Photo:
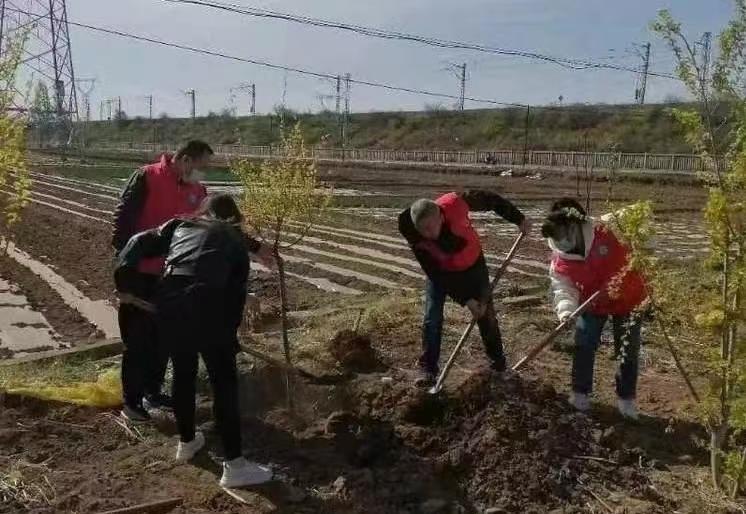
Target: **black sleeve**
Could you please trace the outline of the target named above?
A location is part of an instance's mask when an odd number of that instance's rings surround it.
[[[523,213],[509,201],[498,194],[487,191],[479,190],[474,191],[468,191],[461,194],[462,199],[467,203],[471,211],[493,211],[499,216],[507,221],[516,225],[520,225],[525,218]]]
[[[431,281],[440,284],[442,281],[442,272],[437,265],[435,261],[428,252],[417,248],[418,243],[422,242],[422,238],[417,231],[411,218],[410,209],[407,209],[399,215],[399,230],[402,235],[407,241],[423,271]]]
[[[174,232],[182,221],[178,219],[174,219],[157,228],[139,233],[132,237],[122,250],[118,254],[114,273],[117,290],[121,292],[128,292],[131,274],[136,270],[137,266],[142,259],[151,257],[164,256],[168,253],[169,248]]]
[[[134,172],[130,177],[120,197],[120,202],[115,210],[114,219],[114,227],[112,241],[112,245],[117,252],[121,251],[125,246],[131,237],[135,234],[137,221],[144,203],[146,192],[146,186],[145,171],[141,169]]]
[[[423,239],[417,231],[411,218],[411,212],[409,208],[400,213],[398,220],[398,224],[400,233],[407,241],[410,246],[413,247]]]

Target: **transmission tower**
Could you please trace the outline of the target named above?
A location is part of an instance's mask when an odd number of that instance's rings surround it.
[[[237,92],[244,92],[249,95],[250,99],[249,113],[252,115],[256,113],[256,87],[254,83],[242,83],[229,89],[229,100],[231,112],[233,116],[237,116],[238,112],[236,105]]]
[[[7,50],[9,41],[26,36],[26,44],[23,50],[22,65],[18,78],[20,84],[24,81],[46,81],[48,89],[52,92],[53,115],[58,123],[69,130],[67,137],[71,136],[72,122],[78,120],[77,88],[73,63],[66,4],[66,0],[0,0],[0,54]],[[28,98],[16,88],[12,110],[26,112],[30,107]]]
[[[350,118],[350,107],[351,85],[351,74],[346,72],[345,79],[344,108],[344,112],[343,127],[342,137],[343,147],[345,147],[347,143],[347,137],[348,129]]]
[[[465,103],[466,83],[468,79],[467,72],[467,63],[457,64],[453,63],[449,63],[445,69],[445,70],[450,72],[459,80],[459,96],[455,106],[456,110],[463,111],[465,107]]]

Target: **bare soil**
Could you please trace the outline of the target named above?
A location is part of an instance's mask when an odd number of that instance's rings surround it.
[[[546,351],[519,376],[490,373],[477,336],[465,349],[441,395],[434,397],[412,386],[414,363],[420,351],[421,306],[414,293],[388,292],[361,281],[297,265],[290,270],[328,278],[368,292],[360,301],[371,300],[359,331],[328,314],[300,327],[292,334],[297,366],[340,378],[329,385],[293,378],[294,411],[287,411],[283,373],[240,355],[240,387],[245,454],[256,461],[272,463],[277,478],[272,484],[243,491],[250,504],[242,504],[218,488],[220,446],[211,419],[207,382],[201,378],[198,422],[208,437],[208,448],[191,465],[177,466],[172,461],[175,444],[173,420],[164,415],[138,432],[118,425],[111,412],[41,402],[7,395],[0,400],[0,512],[97,512],[175,496],[185,503],[171,512],[390,514],[480,513],[489,508],[498,513],[554,513],[606,512],[661,513],[739,512],[744,509],[719,497],[705,486],[707,457],[702,449],[705,428],[694,421],[692,405],[683,383],[653,331],[648,329],[638,399],[645,416],[638,424],[622,421],[614,408],[613,376],[615,364],[605,347],[597,357],[594,408],[589,415],[574,413],[566,402],[571,356],[562,343]],[[19,247],[51,265],[93,299],[112,298],[110,228],[36,205],[28,209],[15,239]],[[548,202],[559,194],[574,194],[576,183],[570,179],[534,181],[525,178],[450,176],[409,171],[404,178],[392,171],[331,170],[335,182],[395,193],[386,205],[399,208],[403,194],[426,197],[455,187],[491,187],[527,202]],[[548,304],[511,306],[497,304],[509,361],[513,362],[556,325]],[[684,209],[694,220],[705,196],[700,189],[689,186],[624,182],[615,189],[615,200],[652,198],[661,213]],[[294,278],[289,285],[291,310],[351,307],[352,298],[323,292]],[[262,274],[251,284],[262,304],[263,330],[275,330],[279,304],[276,279]],[[392,222],[342,214],[333,218],[337,226],[397,236]],[[442,352],[444,360],[469,318],[461,308],[448,305]],[[514,276],[500,285],[499,297],[535,293],[544,280]],[[54,304],[55,293],[30,279],[21,282],[34,306]],[[281,346],[275,335],[259,340],[247,335],[243,342],[278,357]],[[63,308],[56,322],[54,313],[47,315],[57,330],[86,332]],[[541,260],[547,255],[544,247],[529,243],[521,256]],[[496,253],[504,252],[510,237],[490,238],[486,246]],[[348,263],[345,268],[373,273],[373,267]],[[599,207],[606,201],[599,185],[594,196]],[[65,199],[83,202],[84,196],[71,193]],[[391,255],[408,256],[406,251],[387,249]],[[401,278],[402,283],[417,286],[417,280]],[[2,489],[12,478],[16,490]],[[397,276],[382,270],[381,276],[392,280]],[[314,245],[343,255],[350,252]]]

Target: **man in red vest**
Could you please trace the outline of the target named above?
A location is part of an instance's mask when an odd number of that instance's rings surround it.
[[[554,307],[560,320],[564,320],[595,292],[601,290],[601,294],[578,319],[576,327],[570,403],[578,410],[585,411],[590,408],[589,396],[592,390],[595,353],[600,341],[605,322],[611,317],[614,332],[615,348],[620,358],[616,379],[619,412],[625,417],[637,419],[638,415],[635,401],[638,372],[638,362],[641,339],[641,317],[638,309],[646,297],[646,287],[643,277],[629,266],[629,248],[616,237],[612,229],[614,215],[604,216],[599,221],[588,217],[580,204],[571,198],[555,202],[542,227],[542,235],[546,238],[553,253],[550,269],[551,286],[554,297]]]
[[[422,341],[423,351],[419,361],[422,374],[416,382],[420,387],[434,384],[439,366],[444,304],[447,296],[467,307],[478,322],[485,349],[494,370],[504,372],[506,365],[500,331],[489,289],[490,279],[479,236],[473,227],[469,215],[470,211],[493,211],[506,220],[520,227],[522,232],[527,233],[530,229],[530,225],[524,215],[514,205],[497,194],[484,191],[473,191],[464,193],[453,192],[442,195],[434,201],[423,199],[417,201],[399,215],[399,230],[408,242],[427,277],[425,310]]]
[[[174,154],[163,154],[158,162],[143,167],[134,172],[127,183],[121,197],[121,201],[116,210],[112,243],[117,253],[123,249],[131,237],[137,233],[155,228],[175,217],[195,213],[206,196],[206,189],[199,181],[201,169],[208,165],[213,152],[207,143],[200,141],[191,141]],[[122,363],[123,415],[133,421],[146,421],[150,418],[147,408],[171,408],[171,398],[161,393],[168,359],[168,351],[158,341],[154,316],[135,305],[122,302],[119,311],[119,324],[124,347]],[[151,301],[158,280],[163,270],[164,258],[153,258],[140,261],[131,292],[134,296],[147,301]]]

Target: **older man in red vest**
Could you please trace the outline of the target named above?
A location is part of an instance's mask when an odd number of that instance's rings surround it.
[[[121,201],[116,211],[112,244],[117,252],[121,251],[132,236],[140,232],[158,227],[172,218],[195,213],[206,196],[206,189],[199,181],[201,168],[206,167],[213,152],[207,143],[200,141],[191,141],[174,154],[163,154],[158,162],[143,167],[134,172],[127,183],[121,197]],[[148,408],[171,408],[171,398],[161,393],[169,353],[158,340],[154,316],[135,305],[122,303],[119,310],[119,324],[124,347],[122,366],[122,380],[124,400],[122,415],[133,421],[148,421]],[[164,265],[163,258],[145,259],[139,264],[132,291],[133,295],[147,302],[151,300]]]
[[[452,192],[441,196],[434,201],[423,199],[417,201],[399,215],[399,230],[408,242],[427,277],[425,312],[423,326],[423,353],[419,360],[421,375],[417,380],[417,385],[426,386],[433,384],[438,372],[443,320],[443,311],[446,297],[450,297],[459,304],[466,306],[477,319],[486,352],[495,370],[501,372],[505,370],[506,364],[498,322],[489,290],[489,276],[479,237],[470,220],[469,211],[493,211],[506,220],[518,226],[525,233],[529,231],[530,225],[523,214],[514,205],[497,194],[484,191],[473,191],[464,193]]]

